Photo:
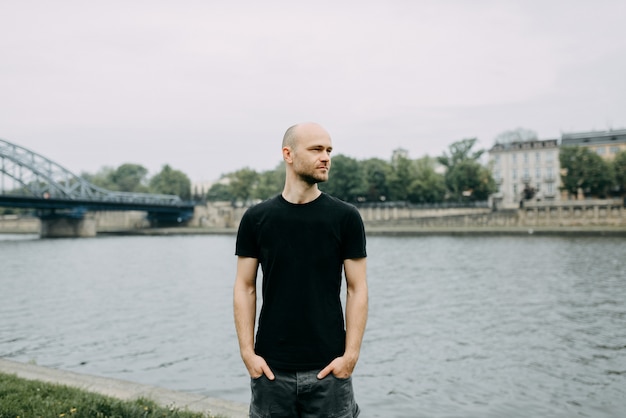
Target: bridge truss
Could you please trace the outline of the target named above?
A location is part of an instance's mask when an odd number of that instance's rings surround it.
[[[193,204],[183,202],[178,196],[174,195],[110,191],[94,185],[47,158],[37,153],[0,138],[0,206],[55,210],[60,209],[71,209],[79,215],[88,210],[146,210],[153,219],[174,219],[177,223],[187,220],[193,215]]]

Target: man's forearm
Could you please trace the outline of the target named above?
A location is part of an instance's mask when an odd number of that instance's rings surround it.
[[[357,289],[349,290],[346,301],[346,349],[344,355],[350,358],[355,364],[358,359],[361,345],[366,325],[368,313],[368,295],[366,286],[362,286]]]
[[[237,270],[233,292],[233,300],[235,325],[242,357],[250,354],[254,354],[254,331],[256,315],[256,302],[257,298],[256,287],[256,277],[258,265],[258,260],[253,258],[239,256],[237,262]]]
[[[240,349],[242,356],[247,353],[254,352],[254,331],[256,312],[256,293],[254,290],[236,287],[234,293],[234,309],[235,325],[239,343]]]

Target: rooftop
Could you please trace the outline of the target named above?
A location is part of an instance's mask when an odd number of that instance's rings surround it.
[[[558,139],[551,139],[543,140],[533,139],[533,140],[496,143],[494,145],[488,152],[510,151],[519,150],[535,149],[554,148],[558,147]]]
[[[598,131],[575,133],[562,133],[561,144],[564,146],[597,145],[601,145],[621,143],[626,143],[626,129],[619,129],[621,130]]]

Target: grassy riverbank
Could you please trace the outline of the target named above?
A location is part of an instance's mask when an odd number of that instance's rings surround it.
[[[178,418],[212,418],[213,416],[201,413],[191,412],[173,407],[160,407],[153,401],[141,398],[133,401],[123,401],[110,397],[66,386],[19,378],[14,375],[0,373],[0,418],[59,418],[63,417],[72,418],[145,418],[155,417]]]

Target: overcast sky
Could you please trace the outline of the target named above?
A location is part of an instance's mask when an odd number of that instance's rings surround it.
[[[285,1],[281,0],[177,1],[0,0],[0,137],[48,157],[77,174],[128,162],[142,164],[154,175],[165,163],[186,173],[194,181],[218,179],[221,174],[247,167],[260,171],[273,168],[281,161],[280,144],[285,129],[298,121],[318,121],[331,132],[335,152],[360,159],[375,157],[389,159],[394,148],[406,148],[412,158],[440,155],[454,141],[477,136],[480,148],[491,148],[497,134],[520,127],[536,131],[541,139],[558,138],[561,133],[626,128],[626,2],[622,0],[483,0]]]

